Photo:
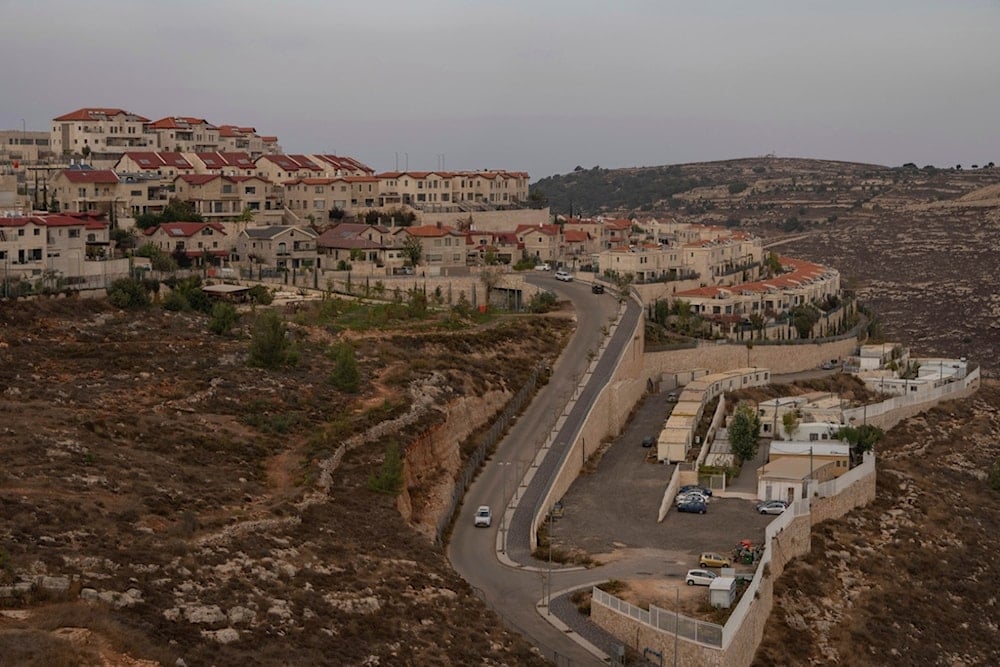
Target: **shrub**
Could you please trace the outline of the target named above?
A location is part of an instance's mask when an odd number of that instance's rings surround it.
[[[298,358],[297,352],[293,347],[287,336],[287,328],[281,316],[275,310],[267,310],[258,317],[255,323],[249,351],[248,365],[266,368],[275,368],[285,365],[296,365]]]
[[[747,183],[741,181],[739,182],[735,182],[728,185],[728,192],[733,195],[738,194],[744,191],[749,187]]]
[[[270,305],[273,301],[273,296],[269,289],[262,285],[255,285],[249,289],[248,296],[253,303],[261,305]]]
[[[217,302],[212,309],[212,317],[208,327],[214,334],[222,335],[228,334],[239,319],[239,315],[232,304],[224,302]]]
[[[356,393],[360,387],[360,374],[355,357],[354,349],[347,342],[336,345],[331,351],[330,355],[336,364],[329,378],[330,382],[336,389],[348,393]]]
[[[148,307],[152,302],[148,290],[141,280],[130,278],[123,278],[113,282],[108,290],[108,299],[115,307],[130,309],[136,309]]]
[[[378,474],[372,474],[368,480],[368,488],[379,493],[396,494],[401,490],[403,481],[403,460],[397,443],[391,442],[386,445],[385,458]]]

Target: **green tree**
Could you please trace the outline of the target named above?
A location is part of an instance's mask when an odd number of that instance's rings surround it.
[[[740,402],[730,420],[727,429],[728,436],[732,453],[739,459],[741,463],[752,459],[756,456],[758,445],[757,441],[761,430],[761,421],[751,406],[745,402]]]
[[[813,328],[820,318],[820,310],[811,304],[801,304],[793,308],[789,311],[789,315],[792,325],[797,331],[799,338],[803,339],[810,338]]]
[[[254,325],[248,358],[248,365],[271,369],[287,365],[296,365],[298,358],[297,352],[293,347],[287,336],[287,328],[285,322],[279,313],[272,309],[268,309],[259,315]]]
[[[232,304],[225,302],[217,302],[212,308],[211,319],[209,323],[209,330],[218,335],[225,335],[229,333],[239,320],[239,315],[236,309]]]
[[[422,258],[423,251],[423,247],[419,238],[407,234],[406,240],[403,243],[401,250],[403,256],[414,266],[418,266]]]
[[[136,309],[148,307],[151,303],[150,293],[142,281],[131,278],[123,278],[113,282],[107,292],[108,299],[115,307],[130,309]]]
[[[789,440],[793,439],[799,425],[798,415],[793,411],[789,411],[784,414],[782,418],[782,424]]]
[[[851,447],[851,456],[854,463],[860,462],[863,457],[863,454],[873,450],[875,445],[882,440],[885,434],[883,430],[876,426],[868,424],[864,424],[856,427],[852,426],[841,427],[837,434],[837,438],[847,442]]]
[[[346,393],[356,393],[360,387],[360,375],[353,347],[347,341],[334,345],[329,354],[334,361],[334,368],[329,379],[330,383],[337,389]]]

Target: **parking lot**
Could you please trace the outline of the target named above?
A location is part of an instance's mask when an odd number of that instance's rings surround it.
[[[672,407],[665,391],[646,398],[621,436],[612,443],[593,473],[582,475],[563,498],[563,514],[553,526],[553,538],[557,547],[579,549],[601,560],[613,559],[615,552],[625,549],[655,549],[664,551],[665,561],[676,564],[670,571],[696,567],[697,555],[703,551],[717,551],[729,556],[739,541],[746,539],[757,545],[763,541],[765,526],[775,517],[756,513],[752,500],[712,498],[705,515],[680,513],[672,508],[663,522],[657,522],[659,507],[674,467],[646,461],[649,450],[640,446],[644,436],[658,434]]]

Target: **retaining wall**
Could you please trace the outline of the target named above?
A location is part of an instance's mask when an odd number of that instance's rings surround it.
[[[843,340],[820,343],[804,343],[784,345],[755,345],[748,353],[746,345],[705,343],[694,348],[652,352],[646,353],[646,369],[655,374],[672,373],[681,369],[706,368],[711,374],[749,366],[767,368],[774,374],[791,373],[818,367],[823,361],[847,357],[853,354],[857,346],[856,337]]]

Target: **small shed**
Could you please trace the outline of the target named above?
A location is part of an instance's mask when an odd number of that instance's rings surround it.
[[[731,576],[721,576],[712,580],[709,588],[710,592],[710,603],[712,607],[719,608],[730,608],[736,599],[736,578]]]
[[[249,296],[250,288],[242,285],[222,284],[217,284],[213,285],[207,285],[203,286],[203,292],[214,299],[232,302],[243,302],[247,300]]]

